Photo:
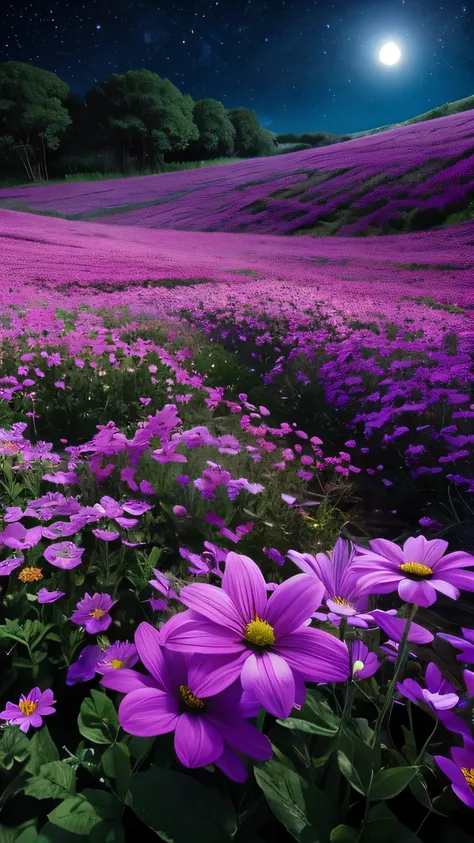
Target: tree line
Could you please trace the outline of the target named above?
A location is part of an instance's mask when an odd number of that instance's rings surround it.
[[[113,75],[92,87],[82,99],[71,93],[68,85],[52,72],[21,62],[0,62],[0,176],[5,177],[25,173],[30,181],[36,181],[81,172],[128,172],[160,171],[168,164],[226,157],[247,157],[271,155],[276,151],[277,140],[275,134],[261,127],[255,112],[245,108],[226,109],[223,103],[211,98],[194,101],[191,96],[182,93],[171,81],[145,69],[133,70]]]

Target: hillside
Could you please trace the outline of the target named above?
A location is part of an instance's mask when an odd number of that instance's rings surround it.
[[[443,224],[451,214],[470,214],[469,208],[474,198],[474,110],[423,123],[419,123],[320,149],[312,149],[269,158],[253,159],[234,164],[169,174],[95,182],[19,188],[0,191],[0,207],[99,222],[110,225],[266,234],[363,235],[425,229]]]

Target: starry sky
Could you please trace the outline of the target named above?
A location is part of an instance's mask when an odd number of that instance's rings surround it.
[[[112,74],[143,67],[170,79],[176,86],[196,99],[213,96],[227,106],[254,108],[263,126],[277,133],[313,131],[354,132],[406,119],[442,103],[474,94],[474,0],[288,0],[104,0],[3,0],[0,30],[0,61],[25,61],[55,72],[81,97],[90,86]],[[377,52],[385,41],[395,41],[402,51],[402,59],[394,68],[381,65]]]

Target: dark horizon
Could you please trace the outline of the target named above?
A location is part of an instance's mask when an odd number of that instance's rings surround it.
[[[81,97],[95,82],[130,69],[146,68],[170,79],[179,89],[196,99],[216,98],[228,108],[243,106],[255,110],[263,126],[277,133],[325,130],[338,133],[356,132],[404,120],[442,104],[474,94],[474,55],[471,48],[474,31],[474,0],[454,0],[450,3],[428,0],[399,0],[316,2],[309,6],[302,0],[245,0],[187,3],[176,9],[166,1],[158,9],[148,0],[132,6],[127,0],[70,2],[39,0],[34,3],[8,3],[3,20],[4,36],[0,50],[0,61],[25,61],[56,73]],[[403,56],[395,67],[383,66],[378,59],[378,50],[385,41],[398,43]]]

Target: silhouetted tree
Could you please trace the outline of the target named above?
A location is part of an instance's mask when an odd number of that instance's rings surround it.
[[[228,113],[235,130],[235,140],[234,142],[236,154],[242,157],[271,155],[275,152],[274,134],[262,128],[259,123],[256,113],[250,109],[240,108],[230,109]]]
[[[123,169],[127,169],[128,161],[133,157],[142,168],[149,162],[154,166],[163,161],[165,154],[186,149],[190,143],[198,138],[198,130],[193,120],[193,99],[188,95],[182,94],[171,82],[148,70],[142,69],[111,76],[103,82],[98,84],[85,95],[91,126],[95,126],[96,140],[113,145],[117,152],[117,159],[122,161]]]
[[[64,103],[69,93],[68,85],[53,73],[22,62],[7,62],[0,64],[0,148],[6,153],[14,151],[19,157],[31,181],[48,177],[47,162],[47,150],[56,150],[65,131],[72,120]]]
[[[235,130],[227,111],[222,103],[214,99],[201,99],[194,104],[193,117],[199,132],[199,137],[191,146],[189,151],[197,158],[227,157],[233,154],[234,146]]]

